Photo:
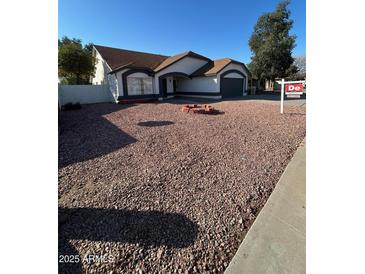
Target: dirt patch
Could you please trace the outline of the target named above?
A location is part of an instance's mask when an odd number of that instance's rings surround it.
[[[59,254],[71,254],[86,258],[91,255],[97,255],[105,260],[85,260],[80,263],[59,263],[61,272],[113,273],[202,272],[223,272],[234,255],[245,234],[269,196],[293,154],[305,135],[305,108],[287,106],[285,115],[280,115],[278,105],[254,103],[245,101],[224,102],[209,104],[225,114],[214,116],[180,112],[183,104],[172,102],[134,105],[119,105],[103,104],[84,107],[79,111],[61,113],[61,133],[59,139],[59,198],[60,216],[59,237]]]

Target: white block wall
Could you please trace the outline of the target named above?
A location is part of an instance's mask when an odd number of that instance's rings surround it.
[[[67,103],[75,103],[79,102],[81,104],[104,103],[105,102],[115,102],[111,92],[108,85],[58,85],[59,101],[62,106]]]

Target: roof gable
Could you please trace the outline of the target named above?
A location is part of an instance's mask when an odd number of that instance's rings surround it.
[[[191,51],[187,51],[170,57],[164,60],[159,66],[154,69],[155,72],[157,72],[168,67],[173,64],[182,59],[186,57],[190,57],[194,58],[201,59],[208,61],[212,61],[210,59],[204,56],[203,56]]]
[[[208,63],[191,74],[192,77],[203,76],[209,76],[218,74],[221,71],[227,66],[230,64],[235,64],[242,65],[246,70],[250,75],[250,73],[245,64],[229,58],[222,58],[224,59],[219,59],[208,62]]]

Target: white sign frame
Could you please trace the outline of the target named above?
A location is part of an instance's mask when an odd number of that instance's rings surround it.
[[[277,81],[277,83],[281,84],[281,100],[280,109],[280,113],[283,114],[284,95],[285,84],[297,84],[301,83],[303,84],[307,81],[303,80],[297,81],[289,81],[285,82],[285,80],[283,77],[281,81]],[[300,95],[304,93],[293,92],[288,92],[287,95],[295,94]]]

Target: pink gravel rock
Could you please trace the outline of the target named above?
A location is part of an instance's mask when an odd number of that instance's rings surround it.
[[[184,104],[179,101],[133,105],[102,104],[85,106],[80,110],[61,113],[61,132],[59,139],[59,206],[61,211],[71,210],[72,214],[61,218],[59,254],[108,254],[113,257],[113,261],[96,264],[83,262],[78,265],[60,264],[60,271],[65,274],[79,269],[87,273],[127,273],[139,271],[146,273],[170,273],[178,270],[190,273],[223,272],[235,253],[244,236],[268,198],[295,151],[305,136],[305,109],[301,107],[286,107],[284,115],[280,115],[278,105],[254,103],[246,101],[220,102],[209,105],[222,111],[223,115],[188,115],[180,111]],[[182,240],[173,241],[171,231],[181,233],[174,238]],[[109,210],[107,214],[100,214],[99,209]],[[80,208],[84,210],[72,212],[72,208]],[[131,216],[119,212],[135,212]],[[110,235],[117,235],[111,240]]]

